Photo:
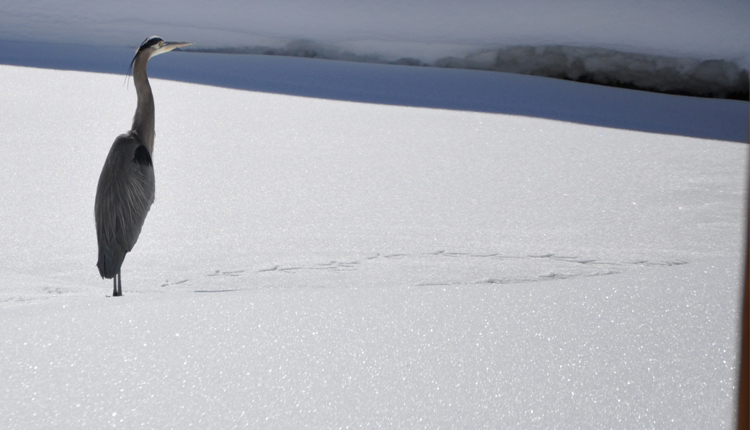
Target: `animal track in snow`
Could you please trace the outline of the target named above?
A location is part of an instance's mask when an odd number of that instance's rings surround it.
[[[169,282],[167,279],[161,286],[161,287],[165,287],[178,285],[183,284],[189,282],[189,279],[184,279],[179,281],[173,282]]]
[[[314,271],[343,272],[356,270],[360,262],[358,261],[334,261],[336,260],[324,263],[320,263],[310,266],[282,266],[276,265],[270,268],[258,270],[258,272],[273,272],[292,273],[309,270]]]
[[[349,272],[368,271],[370,276],[385,277],[393,273],[409,273],[396,279],[414,286],[514,284],[579,278],[584,277],[615,275],[631,268],[649,266],[660,266],[664,267],[688,264],[680,260],[629,260],[615,261],[547,253],[519,255],[511,255],[499,253],[483,253],[451,252],[444,250],[423,253],[377,253],[357,259],[334,260],[318,263],[274,265],[260,269],[249,269],[222,271],[217,270],[206,276],[225,276],[234,277],[254,274],[281,274],[294,275],[306,273],[333,274],[345,274]]]

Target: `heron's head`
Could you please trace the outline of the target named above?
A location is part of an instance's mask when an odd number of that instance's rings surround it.
[[[171,51],[177,48],[188,46],[194,44],[191,42],[170,42],[164,41],[160,36],[151,36],[143,41],[136,51],[135,55],[131,63],[131,69],[137,57],[145,55],[145,59],[148,59],[154,56]]]

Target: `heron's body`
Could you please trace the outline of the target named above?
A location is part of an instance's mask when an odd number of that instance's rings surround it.
[[[148,60],[153,56],[189,44],[183,43],[164,42],[161,38],[154,36],[145,40],[136,53],[132,63],[134,81],[138,97],[138,105],[134,116],[132,129],[116,138],[108,154],[99,179],[95,202],[95,216],[98,246],[98,259],[97,266],[102,278],[113,278],[114,287],[113,296],[122,295],[120,270],[126,254],[132,250],[140,234],[144,222],[155,196],[155,179],[152,159],[155,131],[154,102],[146,71]]]
[[[142,227],[155,196],[155,177],[150,153],[133,132],[128,132],[118,137],[113,144],[108,155],[99,180],[95,205],[95,214],[99,252],[97,265],[102,277],[111,278],[118,274],[126,253],[132,250],[139,236]]]

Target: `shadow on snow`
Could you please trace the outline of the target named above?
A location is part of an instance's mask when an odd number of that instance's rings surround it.
[[[748,103],[742,101],[710,99],[667,95],[497,72],[359,63],[291,57],[183,52],[151,63],[149,69],[150,77],[238,89],[335,100],[528,116],[590,125],[657,133],[742,142],[748,142]],[[0,64],[53,69],[125,74],[134,50],[129,48],[0,41]]]

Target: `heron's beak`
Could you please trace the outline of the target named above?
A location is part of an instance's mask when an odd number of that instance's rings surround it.
[[[185,47],[193,44],[193,42],[165,42],[161,49],[164,52],[168,52],[173,50],[177,48]]]

